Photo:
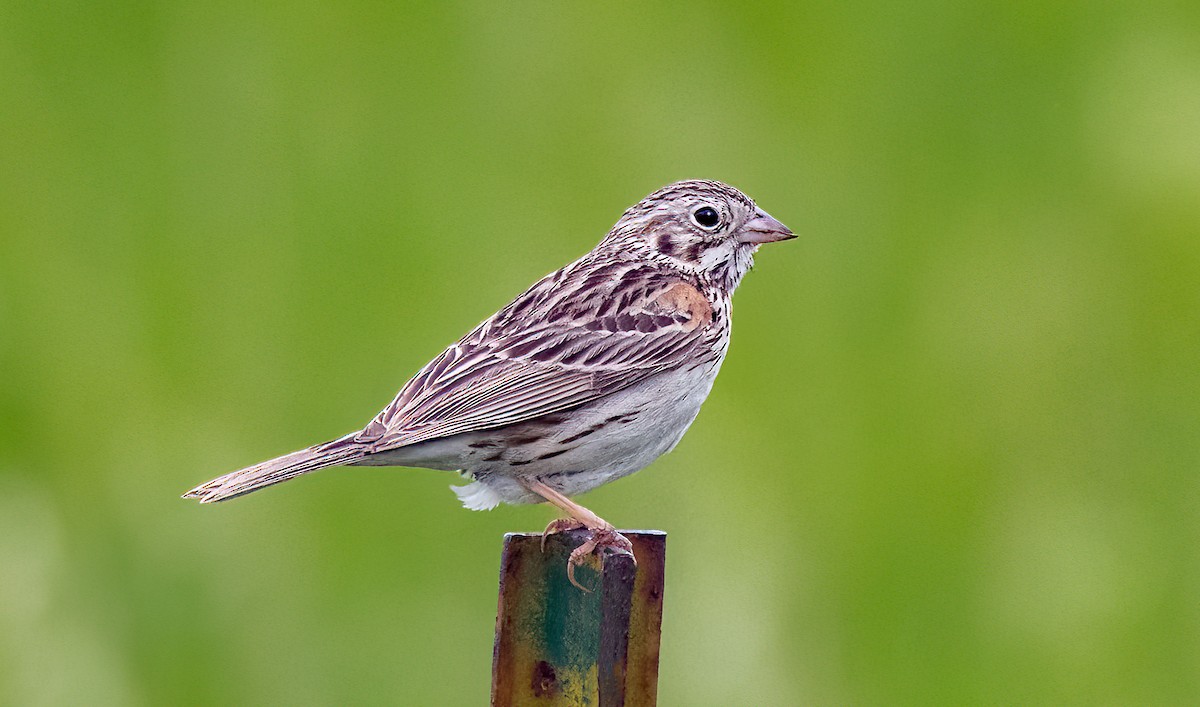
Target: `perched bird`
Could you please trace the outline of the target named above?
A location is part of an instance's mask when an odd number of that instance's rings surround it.
[[[336,439],[230,473],[188,491],[184,497],[207,503],[229,499],[330,466],[405,466],[458,471],[472,483],[452,488],[466,508],[480,511],[501,504],[552,503],[568,516],[549,525],[547,533],[581,527],[590,530],[589,539],[572,553],[567,573],[574,584],[574,566],[599,547],[631,548],[610,524],[569,498],[644,468],[679,442],[708,394],[727,351],[731,330],[731,299],[760,245],[796,237],[737,189],[717,181],[691,180],[665,186],[629,208],[592,252],[545,277],[428,363],[404,386],[392,402],[363,428]]]

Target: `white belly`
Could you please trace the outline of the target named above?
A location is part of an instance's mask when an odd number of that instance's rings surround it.
[[[530,503],[543,501],[520,484],[522,478],[536,478],[568,495],[579,494],[641,469],[675,447],[696,416],[710,390],[720,365],[719,361],[713,366],[663,373],[603,399],[568,412],[499,429],[466,433],[373,455],[360,464],[403,465],[461,471],[477,482],[455,490],[469,508],[494,508],[499,502]]]
[[[583,430],[612,420],[578,443],[573,449],[549,461],[558,463],[549,473],[559,472],[562,478],[552,485],[569,495],[581,493],[646,467],[656,459],[674,448],[694,420],[711,388],[715,374],[698,369],[691,372],[663,374],[581,410],[580,420],[573,426]],[[555,440],[556,449],[564,447]]]

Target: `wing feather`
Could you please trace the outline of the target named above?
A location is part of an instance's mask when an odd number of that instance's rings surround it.
[[[661,269],[634,264],[619,270],[610,264],[576,276],[551,274],[425,366],[356,439],[371,444],[372,451],[383,451],[460,433],[499,427],[566,410],[609,395],[666,370],[711,358],[714,329],[692,320],[696,312],[678,307],[678,298],[663,295],[684,285],[695,296],[703,297],[695,287],[664,276]],[[701,312],[711,317],[711,306]]]

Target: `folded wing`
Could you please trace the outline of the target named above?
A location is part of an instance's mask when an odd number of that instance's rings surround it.
[[[695,286],[646,265],[630,264],[569,279],[584,284],[584,292],[562,287],[563,271],[550,275],[429,363],[403,388],[397,397],[355,439],[377,452],[470,431],[500,427],[575,407],[616,392],[666,370],[712,363],[712,306]]]

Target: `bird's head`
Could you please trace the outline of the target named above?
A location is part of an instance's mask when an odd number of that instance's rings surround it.
[[[629,247],[732,291],[751,267],[753,255],[761,244],[790,239],[796,237],[787,227],[757,207],[754,201],[737,189],[721,182],[705,180],[688,180],[674,183],[655,191],[627,210],[612,230],[608,239],[613,245]]]

